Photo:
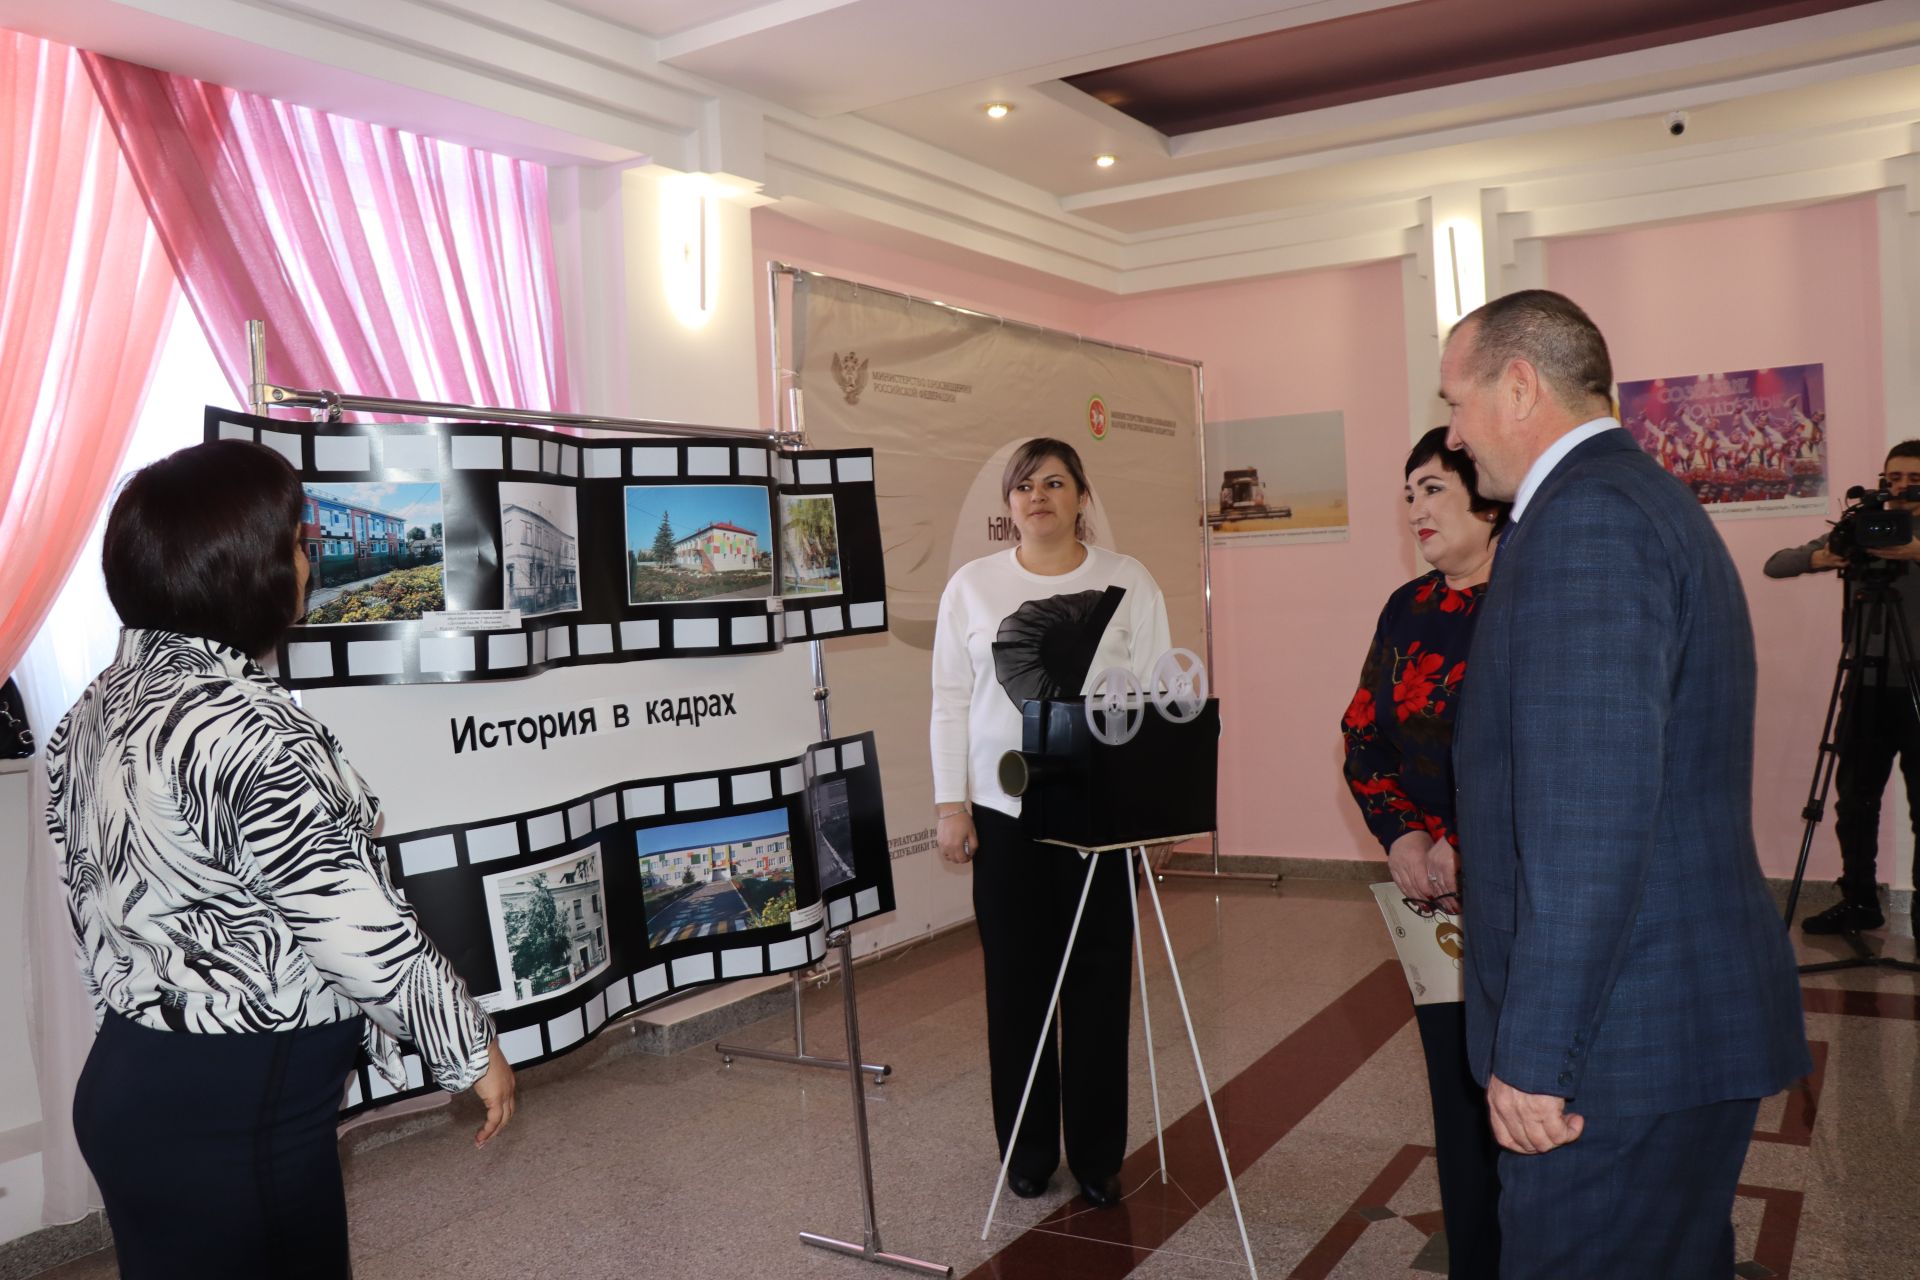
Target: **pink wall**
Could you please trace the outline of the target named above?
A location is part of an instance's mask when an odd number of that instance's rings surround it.
[[[1547,282],[1586,306],[1608,337],[1616,376],[1628,380],[1811,362],[1825,364],[1831,475],[1835,490],[1872,482],[1889,444],[1882,376],[1876,212],[1871,197],[1824,205],[1554,242],[1547,247]],[[1831,574],[1774,582],[1760,570],[1771,551],[1811,539],[1825,529],[1822,519],[1810,517],[1720,521],[1718,526],[1743,574],[1753,619],[1759,662],[1755,823],[1763,867],[1772,875],[1789,875],[1797,858],[1805,799],[1838,650],[1839,591]],[[1831,880],[1838,868],[1830,805],[1808,876]],[[1883,833],[1881,873],[1892,870],[1891,837]]]
[[[1225,703],[1221,806],[1223,852],[1326,858],[1378,858],[1339,779],[1338,725],[1381,602],[1417,568],[1401,517],[1400,468],[1409,439],[1400,263],[1394,262],[1119,299],[1000,266],[972,270],[818,231],[767,210],[755,212],[755,254],[992,312],[1202,360],[1205,365],[1208,415],[1213,421],[1339,409],[1345,416],[1351,529],[1348,542],[1216,550],[1214,559],[1215,685]],[[1875,210],[1870,198],[1787,212],[1758,214],[1555,242],[1548,247],[1548,282],[1586,305],[1608,335],[1618,376],[1633,379],[1817,361],[1825,364],[1834,484],[1840,488],[1875,476],[1887,441],[1881,376]],[[1815,536],[1824,522],[1810,517],[1719,523],[1746,580],[1761,661],[1755,817],[1763,864],[1771,875],[1789,875],[1798,849],[1803,804],[1837,648],[1837,590],[1830,576],[1775,583],[1760,572],[1771,551]],[[1828,817],[1810,874],[1829,879],[1837,867]]]
[[[1344,413],[1350,531],[1346,542],[1215,549],[1213,560],[1215,676],[1223,707],[1220,812],[1222,853],[1331,858],[1380,857],[1342,782],[1339,721],[1352,693],[1380,607],[1393,588],[1415,574],[1415,559],[1402,517],[1402,467],[1409,443],[1401,263],[1396,262],[1162,293],[1119,302],[1107,336],[1204,361],[1208,418],[1215,421],[1333,410]]]

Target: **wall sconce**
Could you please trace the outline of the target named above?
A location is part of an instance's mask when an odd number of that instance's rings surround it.
[[[719,251],[718,194],[704,175],[690,174],[669,176],[660,182],[660,222],[662,261],[662,277],[668,303],[675,317],[688,328],[700,328],[709,321],[717,294]]]
[[[1443,332],[1486,302],[1485,274],[1480,226],[1472,220],[1457,218],[1436,222],[1434,233],[1434,283],[1438,318]]]

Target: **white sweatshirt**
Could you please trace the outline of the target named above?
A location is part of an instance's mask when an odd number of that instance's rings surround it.
[[[967,801],[1018,817],[1021,803],[998,786],[997,765],[1002,754],[1021,747],[1021,712],[997,677],[992,646],[1003,622],[1027,602],[1121,587],[1125,593],[1103,634],[1086,679],[1089,684],[1109,665],[1130,668],[1145,683],[1155,663],[1171,644],[1164,597],[1148,571],[1134,558],[1089,545],[1085,562],[1066,575],[1037,575],[1020,566],[1014,549],[973,560],[954,573],[940,601],[932,664],[933,695],[930,736],[936,804]]]

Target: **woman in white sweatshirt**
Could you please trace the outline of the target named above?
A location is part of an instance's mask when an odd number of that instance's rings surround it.
[[[931,740],[940,851],[949,862],[974,866],[973,899],[984,952],[990,1069],[995,1127],[1002,1157],[1013,1144],[1008,1186],[1023,1198],[1041,1195],[1058,1165],[1063,1124],[1067,1161],[1084,1200],[1099,1208],[1119,1202],[1118,1173],[1126,1151],[1127,1066],[1132,934],[1129,879],[1117,863],[1095,877],[1046,1048],[1018,1138],[1012,1132],[1021,1094],[1087,868],[1073,850],[1028,840],[1019,825],[1020,801],[999,788],[996,767],[1002,753],[1021,747],[1021,705],[1027,698],[1076,696],[1107,666],[1126,666],[1144,679],[1170,642],[1164,598],[1147,570],[1133,558],[1089,544],[1090,488],[1078,453],[1061,441],[1038,437],[1015,450],[1001,485],[1016,532],[1016,547],[969,562],[954,575],[942,595],[934,647]]]

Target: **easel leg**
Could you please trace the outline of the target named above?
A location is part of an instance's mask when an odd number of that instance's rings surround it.
[[[1138,889],[1134,868],[1134,850],[1126,853],[1129,882],[1129,903],[1132,916],[1140,989],[1144,1036],[1148,1060],[1154,1115],[1154,1124],[1161,1184],[1165,1185],[1168,1179],[1164,1147],[1163,1126],[1157,1083],[1157,1071],[1144,964],[1144,945],[1137,899]],[[1143,865],[1141,875],[1150,878],[1153,873],[1150,865]],[[1147,854],[1144,846],[1137,850],[1143,864],[1147,864]]]
[[[1028,1074],[981,1235],[983,1241],[988,1238],[999,1199],[1006,1182],[1013,1152],[1019,1136],[1039,1065],[1047,1045],[1065,976],[1094,875],[1100,860],[1098,855],[1089,855],[1087,873],[1065,946],[1061,966],[1052,991],[1031,1066]]]
[[[1189,1038],[1202,1095],[1220,1157],[1227,1189],[1241,1237],[1251,1277],[1257,1280],[1257,1271],[1223,1138],[1198,1045],[1197,1039],[1166,922],[1164,912],[1153,877],[1149,875],[1146,880],[1165,947],[1171,975]]]

